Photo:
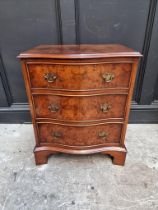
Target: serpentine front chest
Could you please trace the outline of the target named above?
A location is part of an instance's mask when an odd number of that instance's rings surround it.
[[[24,78],[31,111],[36,141],[36,145],[34,151],[36,164],[42,164],[47,163],[49,155],[57,153],[84,154],[100,153],[112,156],[113,164],[124,165],[126,154],[125,142],[124,142],[130,107],[131,100],[135,79],[140,53],[121,45],[110,45],[42,45],[22,53],[18,56],[21,60]]]

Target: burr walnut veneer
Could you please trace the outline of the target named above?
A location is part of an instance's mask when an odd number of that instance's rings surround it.
[[[130,107],[131,100],[139,57],[141,56],[140,53],[121,45],[42,45],[22,53],[18,56],[21,60],[22,67],[28,96],[29,100],[36,141],[36,145],[34,151],[36,164],[42,164],[47,163],[49,155],[61,152],[73,154],[85,154],[100,153],[110,155],[113,159],[113,164],[124,165],[126,154],[126,150],[124,142]]]

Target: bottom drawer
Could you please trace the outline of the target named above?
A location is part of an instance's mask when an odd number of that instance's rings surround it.
[[[83,126],[71,125],[62,125],[50,123],[38,123],[38,129],[40,141],[40,143],[50,143],[66,145],[73,146],[85,146],[100,145],[105,145],[108,143],[119,143],[121,135],[122,125],[121,123],[112,123],[104,124]]]

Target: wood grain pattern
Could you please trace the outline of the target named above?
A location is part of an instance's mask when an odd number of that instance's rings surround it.
[[[28,65],[29,75],[30,75],[31,87],[34,88],[47,88],[57,89],[80,90],[92,89],[115,88],[127,88],[129,87],[129,83],[131,72],[131,64],[127,63],[128,64],[124,64],[120,63],[122,64],[101,64],[97,65],[93,64],[89,65],[63,65],[33,64]],[[53,82],[48,82],[44,77],[44,75],[48,74],[48,73],[56,75],[57,79]],[[107,82],[103,79],[103,75],[105,75],[106,74],[113,74],[114,78],[111,82]]]
[[[120,45],[82,45],[78,46],[40,46],[20,55],[25,82],[30,105],[36,140],[36,146],[34,151],[36,164],[42,164],[47,163],[49,155],[61,152],[73,154],[87,154],[100,153],[112,156],[114,164],[120,165],[124,165],[126,156],[125,139],[125,135],[127,126],[131,100],[139,57],[141,56],[139,53]],[[101,105],[106,111],[106,104],[110,105],[109,111],[102,112]],[[105,79],[105,74],[109,74]]]
[[[79,58],[83,59],[88,58],[93,58],[120,57],[140,57],[140,53],[135,51],[134,50],[122,45],[116,44],[103,44],[99,45],[93,44],[83,44],[81,45],[43,45],[35,47],[35,48],[22,53],[17,57],[22,58],[58,58],[62,59],[63,58],[70,59]]]
[[[64,152],[64,153],[71,154],[83,155],[88,154],[100,153],[104,154],[109,155],[112,157],[113,164],[123,166],[125,163],[126,153],[127,151],[125,147],[112,146],[108,146],[104,147],[105,146],[99,147],[94,147],[90,149],[86,148],[80,150],[75,147],[61,146],[39,146],[41,147],[37,147],[34,149],[35,161],[37,165],[46,164],[48,161],[48,157],[51,155]]]
[[[52,95],[46,94],[48,95],[40,94],[42,95],[37,94],[39,95],[34,95],[34,100],[36,117],[39,118],[49,118],[66,121],[76,121],[97,120],[109,118],[124,118],[124,109],[126,102],[127,95],[111,95],[87,96],[83,97],[77,96],[60,96]],[[54,107],[52,106],[57,107],[57,110],[51,110],[49,109]]]
[[[40,142],[43,143],[53,143],[61,145],[78,146],[85,146],[102,145],[106,145],[106,143],[119,143],[120,141],[120,137],[122,126],[121,124],[109,124],[94,126],[78,126],[80,127],[74,126],[69,126],[69,127],[62,125],[57,125],[52,123],[46,124],[48,123],[43,124],[41,123],[38,125]],[[101,132],[106,132],[107,136],[105,139],[99,136],[100,131]],[[54,137],[54,136],[55,131],[61,134],[61,136],[57,138],[58,137]]]

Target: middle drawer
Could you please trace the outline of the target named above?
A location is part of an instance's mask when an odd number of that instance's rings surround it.
[[[78,96],[80,95],[74,96],[65,96],[53,95],[39,94],[33,96],[36,116],[38,118],[50,118],[58,120],[67,121],[79,121],[98,120],[110,118],[124,118],[124,113],[127,95],[116,94],[108,95]]]

